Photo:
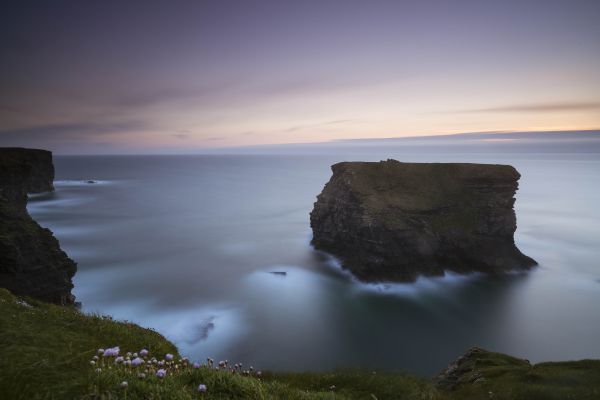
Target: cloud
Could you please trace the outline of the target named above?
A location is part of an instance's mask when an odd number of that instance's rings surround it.
[[[334,120],[321,123],[314,124],[300,125],[292,127],[289,128],[284,131],[286,132],[292,132],[311,128],[315,128],[324,126],[340,124],[351,122],[355,121],[351,119],[342,119],[340,120]]]
[[[500,131],[468,132],[449,134],[418,136],[390,137],[376,138],[342,139],[337,139],[327,143],[361,143],[365,144],[390,143],[413,143],[424,144],[429,143],[433,144],[467,142],[490,142],[543,141],[592,141],[596,142],[600,141],[600,130],[570,130],[566,131]]]
[[[137,131],[148,128],[146,123],[135,121],[127,121],[129,122],[109,123],[85,123],[51,124],[24,128],[0,130],[0,145],[7,146],[41,146],[51,144],[56,144],[62,141],[75,142],[89,142],[90,137],[126,132]]]
[[[178,139],[183,140],[188,139],[189,137],[189,135],[184,133],[176,133],[178,134],[173,134],[172,136]]]
[[[364,86],[362,82],[350,81],[334,76],[327,75],[302,78],[250,83],[234,79],[208,83],[192,86],[187,82],[165,87],[150,87],[146,85],[139,87],[109,87],[107,92],[97,98],[89,98],[87,92],[75,96],[76,100],[96,104],[114,111],[128,112],[147,108],[158,107],[175,103],[179,105],[184,104],[195,107],[229,107],[233,104],[253,104],[259,99],[266,101],[281,98],[302,98],[319,93],[328,93]]]
[[[579,111],[585,111],[600,110],[600,102],[560,102],[558,103],[545,103],[521,104],[486,108],[474,109],[458,111],[458,112],[471,113],[499,113],[522,112],[556,112]]]
[[[0,105],[0,111],[4,112],[17,113],[19,114],[23,112],[15,108],[3,105]]]
[[[194,101],[202,99],[209,99],[219,93],[224,88],[215,86],[216,87],[184,87],[186,88],[176,87],[149,90],[143,89],[133,93],[122,94],[109,100],[110,104],[113,106],[127,108],[140,108],[149,107],[169,102],[188,101]]]

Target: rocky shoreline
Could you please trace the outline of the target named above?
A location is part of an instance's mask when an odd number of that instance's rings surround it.
[[[57,304],[74,304],[75,298],[71,292],[73,285],[72,280],[77,268],[76,263],[67,256],[50,230],[42,227],[30,217],[26,209],[28,193],[37,193],[53,191],[54,169],[51,152],[43,150],[16,148],[0,148],[0,287],[7,288],[16,295],[27,296]]]

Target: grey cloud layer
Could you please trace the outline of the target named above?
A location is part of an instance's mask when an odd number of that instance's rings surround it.
[[[10,129],[0,130],[0,145],[5,146],[27,146],[36,143],[59,143],[62,141],[86,141],[91,136],[99,136],[124,132],[130,132],[147,128],[147,123],[131,121],[122,123],[83,123],[55,124],[16,129]]]
[[[581,111],[600,110],[600,102],[563,102],[559,103],[550,103],[528,104],[519,104],[496,107],[465,110],[459,112],[476,113],[498,113],[521,112],[556,112]]]

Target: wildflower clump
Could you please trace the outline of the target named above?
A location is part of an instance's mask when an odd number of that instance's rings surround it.
[[[213,359],[207,358],[205,363],[192,362],[186,357],[177,358],[169,352],[162,357],[153,356],[146,348],[136,352],[127,352],[123,354],[118,346],[104,349],[98,349],[97,353],[89,362],[97,374],[116,374],[120,382],[119,386],[124,389],[138,381],[160,384],[166,380],[183,376],[185,381],[201,380],[203,375],[198,373],[204,371],[214,371],[245,376],[254,377],[260,380],[261,372],[251,367],[244,369],[242,363],[230,364],[228,360],[223,360],[216,363]],[[205,382],[196,382],[197,386],[190,388],[198,393],[205,394],[209,389]]]

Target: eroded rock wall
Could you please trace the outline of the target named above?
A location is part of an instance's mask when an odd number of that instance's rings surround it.
[[[43,228],[30,217],[26,210],[27,194],[53,190],[54,169],[50,152],[42,150],[8,148],[0,150],[0,286],[8,289],[18,295],[30,296],[45,301],[61,304],[70,304],[74,302],[74,296],[70,293],[73,287],[72,278],[76,271],[76,265],[60,248],[59,243],[50,230]]]
[[[390,160],[379,162],[343,162],[332,166],[333,175],[317,199],[311,214],[311,226],[313,230],[313,245],[338,257],[346,268],[363,281],[413,281],[420,275],[441,275],[445,269],[460,272],[480,271],[491,273],[498,273],[516,269],[526,269],[536,264],[534,260],[522,254],[515,245],[513,236],[516,229],[516,217],[513,207],[520,174],[511,166],[479,164],[405,163]]]

